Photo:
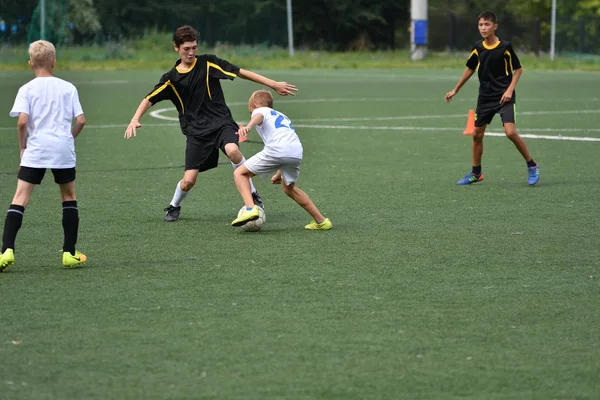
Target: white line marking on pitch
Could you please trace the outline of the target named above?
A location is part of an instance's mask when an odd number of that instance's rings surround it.
[[[455,128],[422,127],[400,126],[383,127],[379,126],[363,126],[323,125],[314,125],[294,124],[296,127],[316,129],[335,129],[358,130],[396,130],[419,131],[453,131],[457,132],[463,129]],[[544,139],[551,140],[572,141],[600,142],[600,138],[590,137],[576,137],[557,135],[559,136],[546,135],[524,134],[520,134],[521,137],[533,139]],[[485,136],[504,137],[505,133],[491,132],[486,132]]]
[[[327,125],[299,124],[295,123],[295,126],[300,128],[323,129],[368,130],[387,130],[396,131],[400,130],[409,131],[449,131],[460,132],[462,128],[441,127],[399,126],[368,126],[346,125]],[[461,114],[443,115],[406,116],[384,117],[342,118],[298,119],[294,121],[314,122],[335,121],[376,121],[399,120],[434,119],[451,118],[464,118],[465,116]],[[523,138],[570,141],[600,142],[600,138],[590,137],[578,137],[558,135],[549,135],[521,134]],[[600,132],[600,128],[591,128],[587,129],[569,128],[562,129],[558,128],[518,128],[522,132]],[[520,115],[576,114],[587,114],[600,113],[600,110],[569,110],[565,111],[537,111],[521,112]],[[170,121],[178,121],[178,117],[171,117],[162,115],[162,113],[176,110],[172,107],[152,111],[150,115],[155,118]],[[86,129],[103,129],[126,128],[128,124],[107,124],[103,125],[88,125]],[[151,127],[176,127],[179,123],[159,123],[157,124],[142,124]],[[495,137],[504,137],[505,133],[488,131],[485,135]],[[16,127],[0,127],[0,131],[16,130]]]
[[[409,131],[441,131],[460,132],[463,128],[439,127],[426,127],[404,126],[373,126],[343,125],[321,125],[299,124],[293,124],[299,128],[322,129],[366,130]],[[540,139],[566,141],[600,142],[600,138],[590,137],[582,137],[562,136],[527,134],[520,134],[521,137],[533,139]],[[89,125],[85,129],[105,129],[126,128],[127,124],[114,124],[110,125]],[[143,126],[154,127],[180,127],[177,123],[162,123],[157,124],[143,124]],[[568,130],[554,129],[549,128],[547,129],[520,129],[520,131],[552,131],[563,132]],[[493,132],[488,131],[484,135],[495,137],[504,137],[505,133]],[[16,130],[16,128],[10,127],[0,127],[0,131]],[[570,131],[600,131],[600,129],[585,129],[577,130],[571,129]]]
[[[455,118],[466,118],[466,114],[446,114],[444,115],[396,116],[390,117],[367,117],[345,118],[328,118],[306,119],[294,119],[294,121],[314,122],[319,121],[365,121],[390,120],[432,119]],[[517,115],[555,115],[588,114],[595,114],[600,113],[600,109],[594,109],[590,110],[568,110],[546,111],[520,111]],[[150,116],[158,119],[170,121],[179,121],[179,117],[166,116],[162,113],[176,111],[175,107],[169,107],[151,111]],[[288,102],[306,103],[323,101],[338,100],[336,99],[325,99],[303,100],[289,100]],[[343,99],[349,101],[363,101],[363,99]],[[248,105],[246,103],[239,103],[240,104]],[[373,99],[368,99],[371,100],[378,101]],[[234,105],[238,103],[232,103]]]

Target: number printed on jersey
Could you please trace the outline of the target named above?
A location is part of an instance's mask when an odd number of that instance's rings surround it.
[[[294,129],[292,125],[291,120],[284,115],[273,110],[271,110],[271,115],[273,116],[277,116],[277,117],[274,123],[275,128],[280,128],[284,127],[290,129]]]

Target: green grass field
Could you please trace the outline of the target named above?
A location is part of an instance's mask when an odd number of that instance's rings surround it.
[[[64,270],[60,263],[62,239],[60,196],[50,174],[35,191],[17,240],[16,264],[0,278],[0,399],[600,399],[600,205],[600,126],[600,77],[599,73],[525,71],[518,88],[518,126],[542,172],[539,185],[528,187],[525,162],[507,139],[491,135],[485,139],[484,182],[463,188],[454,183],[470,170],[470,137],[462,135],[468,110],[475,107],[477,81],[474,77],[450,105],[442,101],[463,70],[356,70],[267,71],[268,76],[294,83],[301,89],[295,98],[276,98],[275,107],[290,116],[304,144],[305,156],[299,184],[334,223],[333,231],[312,233],[302,228],[311,218],[269,181],[255,180],[266,204],[267,222],[261,232],[251,234],[228,226],[242,204],[232,180],[232,168],[222,156],[222,166],[203,174],[183,205],[180,222],[163,223],[163,212],[182,173],[185,138],[180,133],[171,104],[161,103],[152,108],[161,119],[146,115],[136,140],[124,141],[122,132],[142,97],[151,90],[162,71],[108,72],[56,72],[77,85],[89,124],[77,140],[78,168],[77,188],[81,222],[78,249],[90,256],[86,269]],[[29,72],[0,72],[0,207],[8,207],[15,189],[18,160],[16,121],[7,117],[19,86],[31,78]],[[248,121],[247,97],[260,86],[244,81],[223,83],[235,119]],[[256,131],[241,148],[247,158],[262,148]],[[503,136],[499,116],[488,131]]]

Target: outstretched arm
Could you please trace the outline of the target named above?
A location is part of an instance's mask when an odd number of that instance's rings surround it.
[[[446,94],[445,99],[446,102],[450,102],[453,97],[457,94],[462,87],[471,77],[474,73],[476,71],[467,67],[462,76],[457,84],[454,89]]]
[[[289,95],[295,95],[294,92],[298,90],[295,85],[290,84],[286,82],[278,82],[251,71],[240,69],[238,75],[239,77],[264,85],[273,89],[280,95],[284,96]]]
[[[258,113],[254,115],[246,126],[240,125],[237,134],[238,134],[240,138],[242,138],[246,137],[253,127],[262,123],[264,119],[263,115],[259,113]]]
[[[136,137],[136,129],[142,126],[139,122],[141,118],[145,113],[152,105],[150,101],[144,98],[138,107],[134,115],[126,129],[124,136],[127,139],[131,138],[131,136]]]

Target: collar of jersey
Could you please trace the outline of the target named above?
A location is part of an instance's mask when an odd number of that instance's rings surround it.
[[[189,72],[195,67],[197,60],[197,58],[195,58],[191,67],[187,69],[183,70],[180,70],[179,68],[179,64],[176,68],[177,72],[184,74]]]
[[[498,40],[494,45],[490,46],[487,45],[484,39],[482,42],[482,44],[485,49],[490,50],[494,49],[500,45],[501,41],[499,38]]]

